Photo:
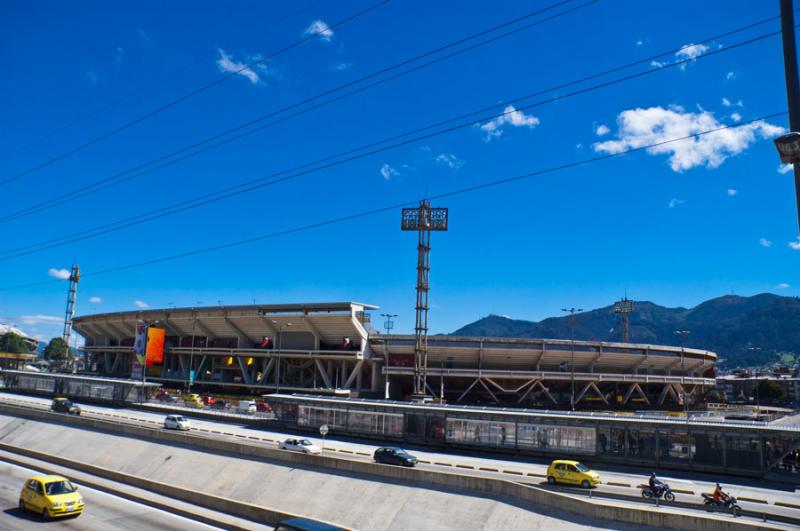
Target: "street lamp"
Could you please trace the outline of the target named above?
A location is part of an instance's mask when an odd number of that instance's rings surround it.
[[[684,380],[686,375],[685,370],[685,356],[684,341],[686,335],[690,334],[690,331],[686,330],[677,330],[673,333],[679,338],[681,349],[681,374],[682,381]],[[681,388],[687,425],[687,431],[688,429],[689,416],[688,405],[688,398],[686,394],[683,384]]]
[[[564,312],[569,313],[569,320],[571,347],[571,410],[575,412],[575,375],[574,366],[575,344],[574,336],[575,318],[575,314],[583,311],[582,309],[573,307],[568,309],[564,308],[561,310]]]
[[[397,314],[382,313],[381,316],[385,318],[384,327],[386,331],[386,335],[384,339],[384,366],[386,371],[385,380],[385,399],[389,399],[390,384],[388,370],[389,366],[388,359],[388,349],[389,335],[394,326],[392,319],[398,316]]]
[[[282,325],[279,325],[278,336],[278,348],[275,378],[276,393],[280,392],[279,391],[280,361],[281,357],[282,341],[282,333],[283,329],[287,327],[292,326],[292,323],[286,323]],[[273,319],[272,324],[278,325],[277,321]]]
[[[754,375],[755,377],[755,393],[757,405],[757,420],[759,419],[760,413],[759,385],[760,382],[757,368]],[[762,349],[759,347],[754,347],[750,346],[747,350],[753,352],[760,352]]]

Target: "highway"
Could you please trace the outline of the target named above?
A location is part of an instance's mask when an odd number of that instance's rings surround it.
[[[256,428],[236,422],[225,422],[191,417],[191,412],[166,408],[164,414],[134,409],[125,409],[81,404],[85,416],[147,425],[151,427],[160,426],[167,411],[181,413],[191,419],[193,432],[206,436],[274,445],[286,437],[301,435],[322,446],[322,437],[271,429]],[[501,478],[540,485],[544,482],[547,461],[528,459],[523,460],[510,457],[491,457],[426,449],[410,449],[420,460],[419,468],[458,473]],[[800,518],[800,495],[796,489],[779,485],[770,485],[755,479],[725,477],[720,479],[726,491],[740,498],[740,504],[745,510],[760,511]],[[592,490],[593,495],[638,500],[639,492],[636,486],[646,481],[650,471],[636,471],[598,466],[596,470],[601,474],[603,484]],[[713,491],[713,479],[689,472],[657,471],[662,480],[668,482],[676,493],[677,501],[699,507],[702,501],[700,493]],[[325,449],[340,458],[369,460],[377,445],[373,443],[327,437],[325,441]],[[49,399],[4,393],[0,393],[0,399],[37,408],[49,408]],[[559,486],[554,488],[581,495],[588,495],[587,491]],[[791,504],[799,507],[775,506],[775,502]],[[766,503],[748,500],[762,500]]]
[[[26,531],[37,528],[54,529],[107,530],[111,529],[130,530],[212,530],[217,528],[203,524],[83,486],[77,483],[87,506],[80,516],[44,522],[39,516],[28,512],[24,513],[17,508],[21,488],[26,479],[41,472],[0,461],[0,503],[2,507],[0,514],[0,529]]]

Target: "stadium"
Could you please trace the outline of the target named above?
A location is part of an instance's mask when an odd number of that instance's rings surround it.
[[[146,379],[174,387],[253,393],[294,392],[342,396],[405,399],[413,389],[415,336],[411,335],[384,335],[372,328],[369,314],[379,306],[355,302],[229,306],[155,309],[74,317],[73,328],[84,337],[89,367],[102,376],[138,378],[141,374],[136,358],[137,329],[163,329],[164,354],[146,370]],[[717,354],[703,350],[670,346],[609,342],[541,339],[437,336],[428,337],[428,393],[452,403],[591,409],[615,407],[677,409],[687,406],[706,389],[713,388]]]

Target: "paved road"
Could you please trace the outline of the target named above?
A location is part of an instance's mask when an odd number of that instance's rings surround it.
[[[209,526],[80,485],[80,491],[85,500],[86,508],[81,516],[45,522],[32,513],[23,513],[17,508],[21,486],[27,478],[40,472],[34,470],[6,463],[0,461],[0,520],[0,530],[26,531],[37,528],[46,529],[113,530],[113,529],[142,531],[147,530],[213,530],[218,528]]]
[[[543,460],[529,459],[521,460],[510,457],[491,457],[471,455],[454,451],[446,452],[427,449],[416,449],[412,451],[422,462],[419,467],[434,470],[502,478],[535,483],[543,482],[548,462]],[[230,423],[206,419],[192,418],[190,413],[179,411],[190,419],[194,430],[206,435],[239,440],[246,437],[249,441],[275,444],[286,437],[301,435],[322,446],[321,438],[286,431],[251,427],[235,422]],[[743,478],[721,477],[726,490],[734,496],[765,500],[771,504],[777,501],[800,504],[800,492],[796,489]],[[646,481],[649,471],[634,471],[606,468],[598,466],[603,482],[594,492],[623,496],[638,496],[637,485]],[[713,484],[708,477],[690,472],[662,471],[659,476],[673,488],[694,492],[694,494],[676,493],[678,502],[701,503],[700,493],[713,491]],[[165,408],[165,414],[133,409],[122,409],[92,405],[82,405],[85,416],[130,422],[147,423],[152,427],[163,423],[164,415],[171,410]],[[325,450],[335,451],[338,457],[369,460],[377,445],[369,442],[359,442],[331,437],[325,439]],[[742,508],[750,510],[762,510],[766,508],[769,512],[800,517],[800,509],[785,508],[745,501],[741,501]],[[50,401],[46,398],[0,393],[0,398],[37,407],[47,407]]]

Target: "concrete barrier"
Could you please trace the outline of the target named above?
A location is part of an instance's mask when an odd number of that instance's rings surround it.
[[[295,514],[266,507],[246,503],[235,500],[159,482],[86,463],[81,462],[33,450],[6,444],[0,442],[0,450],[47,462],[82,472],[119,483],[129,485],[201,507],[205,507],[217,511],[260,523],[275,525],[288,518],[296,518],[301,516]],[[342,529],[348,529],[333,523]]]
[[[703,514],[686,514],[664,508],[657,510],[647,507],[633,507],[617,504],[609,500],[593,501],[503,479],[488,478],[444,471],[434,471],[386,465],[363,461],[289,452],[247,441],[216,439],[185,432],[180,433],[144,426],[114,423],[107,420],[65,415],[0,403],[0,411],[16,416],[89,428],[103,432],[183,446],[223,454],[287,462],[312,468],[327,468],[341,473],[381,477],[405,483],[416,483],[491,494],[500,498],[509,497],[525,502],[554,508],[593,519],[619,522],[642,526],[701,531],[750,531],[758,529],[777,529],[773,526],[724,518],[709,517]],[[206,494],[162,484],[164,488],[171,489],[191,502],[200,501],[213,509],[251,519],[249,515],[258,514],[257,507],[224,498],[216,498],[218,506],[208,505]],[[800,517],[789,523],[800,526]]]

